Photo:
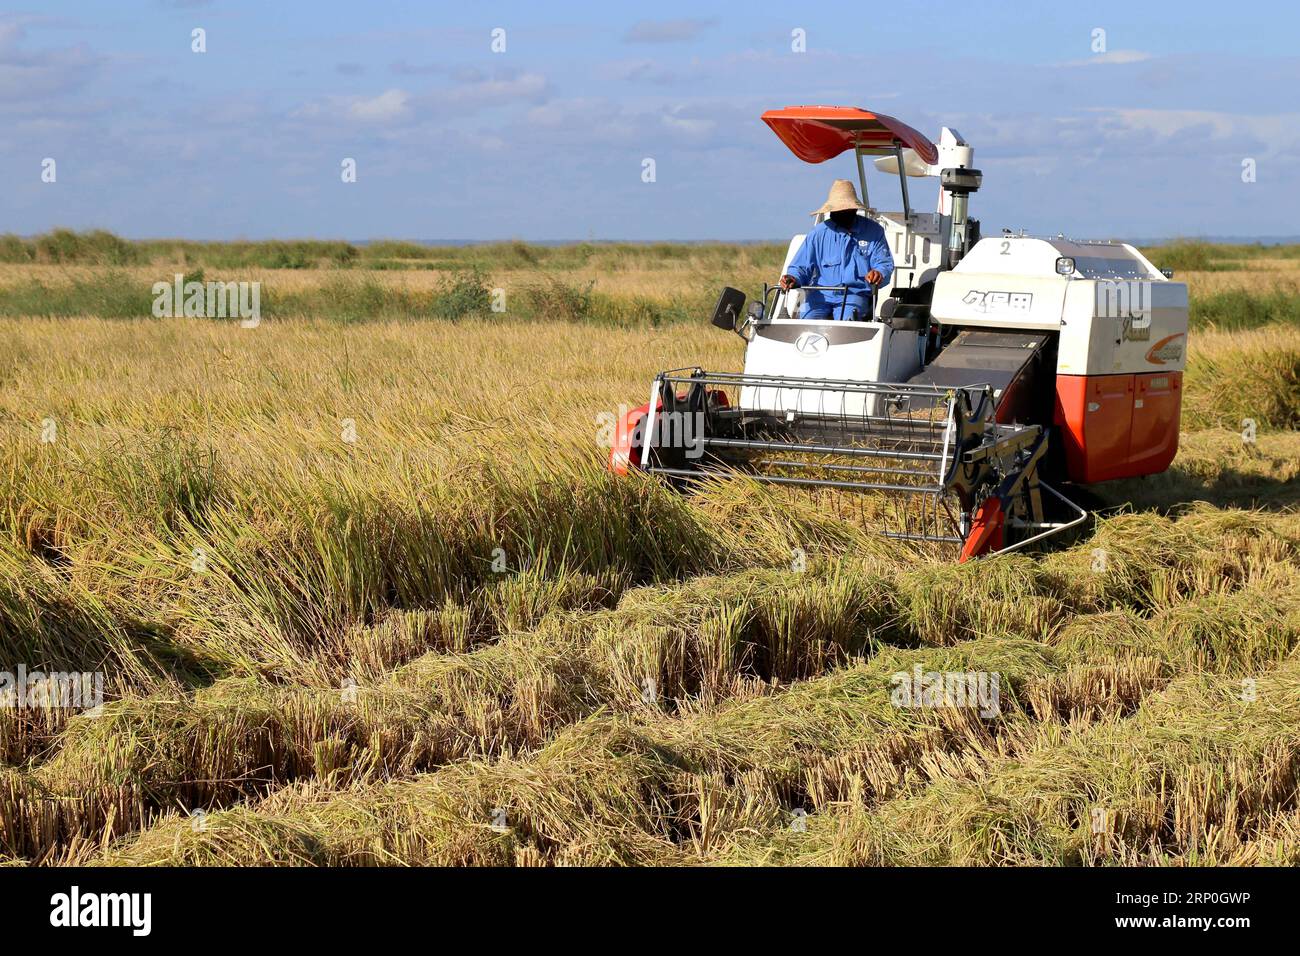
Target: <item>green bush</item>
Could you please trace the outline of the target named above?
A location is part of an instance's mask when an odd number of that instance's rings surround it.
[[[1244,266],[1240,260],[1243,254],[1241,247],[1213,244],[1196,240],[1179,240],[1168,244],[1142,250],[1144,255],[1158,267],[1182,271],[1223,271],[1240,269]]]
[[[592,291],[595,282],[589,282],[584,286],[567,283],[554,276],[547,275],[539,282],[525,286],[521,291],[526,316],[537,319],[581,322],[592,318],[594,298]]]
[[[153,296],[150,283],[120,272],[111,271],[95,275],[75,278],[68,283],[48,284],[36,280],[0,287],[0,316],[49,316],[92,315],[108,318],[148,318],[152,316]]]
[[[486,276],[476,268],[454,273],[443,285],[436,295],[432,304],[432,314],[440,318],[455,320],[474,315],[481,315],[489,312],[491,291],[488,286]]]
[[[752,271],[756,266],[774,272],[785,253],[784,244],[706,243],[629,243],[585,242],[562,245],[538,245],[519,240],[454,246],[435,246],[400,240],[379,240],[360,247],[338,240],[203,241],[176,239],[126,240],[102,229],[83,233],[60,228],[29,240],[14,235],[0,236],[0,261],[103,265],[159,264],[206,267],[212,269],[263,268],[267,269],[350,268],[472,270],[488,273],[504,268],[563,271],[594,267],[610,272],[631,271],[667,262],[680,263],[702,273],[732,276],[738,271]]]
[[[101,230],[79,233],[64,229],[57,229],[50,233],[37,237],[33,243],[34,257],[38,261],[52,263],[86,263],[108,265],[128,265],[142,261],[139,247],[109,232]]]
[[[362,247],[360,251],[361,258],[367,261],[367,267],[374,267],[370,260],[401,259],[427,260],[439,252],[433,247],[421,245],[415,242],[391,240],[383,240],[370,243]]]
[[[31,261],[35,255],[33,245],[13,234],[6,234],[0,237],[0,262],[11,263],[26,263]]]
[[[1192,296],[1189,306],[1191,329],[1215,328],[1227,331],[1255,328],[1276,323],[1300,325],[1300,298],[1280,291],[1258,294],[1235,291],[1223,291],[1205,295]]]

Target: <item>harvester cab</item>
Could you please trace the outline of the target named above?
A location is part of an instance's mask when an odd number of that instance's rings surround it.
[[[767,285],[753,302],[737,289],[724,289],[711,321],[746,339],[744,371],[712,373],[699,368],[664,371],[655,378],[648,403],[627,415],[610,456],[611,471],[640,468],[678,484],[736,471],[768,484],[798,486],[837,497],[856,491],[859,510],[887,536],[953,549],[962,559],[1024,547],[1080,524],[1087,516],[1063,486],[1152,474],[1166,469],[1176,453],[1187,328],[1187,289],[1163,274],[1130,245],[1009,234],[981,238],[979,223],[968,216],[970,197],[983,183],[969,144],[947,127],[935,143],[895,118],[852,107],[793,107],[766,112],[762,118],[799,159],[818,164],[852,150],[867,216],[881,226],[894,261],[893,277],[873,294],[869,318],[802,319],[804,289]],[[903,209],[879,212],[870,203],[865,170],[867,157],[880,172],[898,176]],[[908,179],[938,178],[938,200],[933,213],[912,210]],[[789,243],[782,271],[786,272],[806,237],[797,234]],[[845,289],[822,287],[829,301]]]

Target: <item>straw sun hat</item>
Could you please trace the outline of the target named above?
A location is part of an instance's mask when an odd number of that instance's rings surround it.
[[[850,209],[865,210],[865,208],[858,198],[852,181],[845,179],[839,179],[834,181],[830,189],[827,200],[821,207],[809,214],[814,216],[821,215],[828,215],[833,212]]]

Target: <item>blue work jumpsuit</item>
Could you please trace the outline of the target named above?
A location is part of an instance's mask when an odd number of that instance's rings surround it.
[[[848,286],[847,303],[842,315],[846,319],[852,319],[856,310],[858,320],[869,321],[871,292],[865,277],[872,268],[882,274],[882,285],[888,284],[895,266],[882,227],[864,216],[856,216],[852,226],[845,230],[828,219],[816,226],[805,238],[787,271],[801,285]],[[843,293],[808,290],[801,314],[806,319],[840,319]]]

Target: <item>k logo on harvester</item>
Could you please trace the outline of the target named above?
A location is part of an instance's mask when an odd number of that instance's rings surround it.
[[[804,356],[813,357],[824,354],[829,348],[829,341],[825,335],[815,332],[805,332],[799,336],[795,342],[795,349]]]

